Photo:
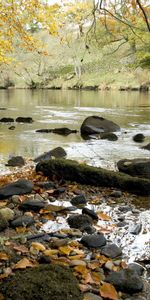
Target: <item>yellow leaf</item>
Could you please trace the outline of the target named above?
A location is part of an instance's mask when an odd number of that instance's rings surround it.
[[[9,260],[9,259],[8,255],[4,252],[0,252],[0,260],[4,260],[5,261]]]
[[[32,242],[32,245],[31,245],[33,249],[40,251],[45,251],[46,249],[44,245],[40,243],[36,242]]]
[[[16,263],[16,266],[15,264],[14,269],[24,269],[28,267],[34,267],[38,264],[35,262],[33,262],[26,258],[24,258],[22,259]]]
[[[76,272],[82,274],[80,275],[84,275],[88,273],[90,271],[85,267],[87,266],[80,265],[78,267],[77,265],[74,269]]]
[[[118,300],[118,295],[116,290],[114,286],[108,283],[104,283],[100,288],[100,294],[103,298],[107,298],[113,300]]]
[[[61,246],[60,248],[59,246],[59,250],[62,254],[69,255],[74,249],[72,247],[68,246]]]
[[[43,255],[50,256],[57,255],[59,251],[56,249],[48,249],[43,252],[45,254]]]
[[[112,220],[111,217],[106,214],[102,212],[97,212],[98,217],[102,220],[107,221],[111,221]]]

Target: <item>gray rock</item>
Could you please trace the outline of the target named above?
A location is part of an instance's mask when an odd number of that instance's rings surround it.
[[[122,195],[122,191],[118,190],[114,190],[110,195],[112,197],[116,198],[120,198]]]
[[[41,155],[34,159],[35,162],[39,162],[51,159],[52,157],[59,158],[63,158],[67,156],[67,154],[65,150],[61,147],[56,147],[58,148],[54,148],[54,149],[44,153],[44,154]]]
[[[21,179],[17,181],[9,184],[1,188],[0,189],[0,200],[5,199],[11,196],[16,195],[23,195],[21,194],[31,193],[34,186],[32,182],[28,180],[24,179]]]
[[[112,284],[116,287],[117,290],[127,293],[131,294],[136,293],[142,291],[143,287],[143,282],[141,278],[139,277],[135,271],[128,269],[124,269],[118,272],[110,272],[110,274],[106,277],[105,281],[106,281]]]
[[[16,120],[16,122],[21,123],[33,123],[33,119],[30,117],[17,117]]]
[[[0,119],[0,122],[7,123],[15,122],[14,121],[14,119],[9,117],[2,117],[4,118]]]
[[[117,257],[120,256],[121,256],[122,252],[121,248],[120,248],[115,244],[109,244],[105,246],[101,249],[101,253],[107,257],[113,258],[112,259]]]
[[[138,274],[140,276],[144,273],[145,269],[143,266],[137,263],[131,263],[128,265],[128,269],[132,270]]]
[[[130,233],[136,235],[138,235],[140,232],[142,228],[142,224],[140,223],[138,224],[134,224],[130,229]]]
[[[22,156],[15,156],[13,157],[12,157],[9,159],[7,164],[5,165],[8,166],[14,166],[12,167],[19,166],[20,167],[25,165],[25,161]]]
[[[82,215],[78,214],[76,215],[70,216],[67,220],[68,223],[71,228],[75,228],[79,229],[84,227],[85,228],[87,226],[92,225],[92,220],[89,216],[85,215]]]
[[[26,227],[31,225],[34,224],[34,218],[29,216],[24,215],[24,216],[19,217],[11,222],[11,227],[15,228],[20,226],[24,226]]]
[[[21,209],[27,211],[25,210],[29,211],[31,210],[37,212],[41,209],[45,207],[46,203],[44,201],[40,201],[35,199],[31,200],[33,199],[29,200],[31,199],[27,200],[26,200],[21,203],[20,208]]]
[[[120,127],[116,124],[113,122],[103,118],[104,117],[94,116],[89,116],[91,117],[87,117],[83,122],[81,126],[81,134],[84,135],[88,135],[100,133],[105,132],[110,132],[119,131],[120,129]]]
[[[85,246],[89,248],[100,248],[106,244],[106,240],[103,234],[101,233],[97,234],[92,234],[84,236],[82,238],[80,242]]]
[[[140,148],[142,149],[149,150],[150,152],[150,143],[148,143],[148,144]]]
[[[101,133],[100,135],[101,139],[106,139],[110,141],[114,141],[118,140],[118,139],[117,135],[111,132],[109,133]]]
[[[71,204],[75,206],[81,205],[85,205],[87,202],[87,201],[84,195],[78,195],[74,197],[73,197],[71,201]]]

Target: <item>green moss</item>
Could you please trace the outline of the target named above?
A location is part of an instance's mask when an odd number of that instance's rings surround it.
[[[5,300],[82,300],[83,298],[81,293],[78,287],[78,283],[72,272],[69,268],[63,266],[53,265],[41,265],[38,267],[32,268],[21,271],[16,271],[14,275],[10,277],[0,284],[0,290],[4,296]]]

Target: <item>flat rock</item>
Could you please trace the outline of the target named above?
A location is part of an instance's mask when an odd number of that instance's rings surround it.
[[[80,241],[83,245],[89,248],[100,248],[106,244],[106,240],[103,234],[101,233],[97,234],[94,234],[83,236],[81,240]]]
[[[120,249],[116,244],[109,244],[105,246],[101,249],[101,253],[107,257],[113,258],[112,259],[117,257],[121,255],[122,253],[121,247]]]
[[[4,187],[0,188],[0,200],[5,199],[11,196],[16,195],[20,195],[28,193],[31,193],[34,186],[32,182],[28,180],[24,179],[21,179],[17,181],[6,185]]]
[[[26,200],[21,203],[20,207],[21,209],[27,211],[25,210],[29,211],[32,210],[36,212],[37,212],[41,209],[45,207],[46,203],[43,201],[32,199],[34,200],[32,200],[28,199],[30,200]]]
[[[34,224],[34,218],[26,215],[22,216],[21,216],[11,222],[11,227],[15,228],[17,227],[24,226],[26,227],[31,225]]]
[[[23,157],[21,156],[13,156],[15,157],[11,157],[8,161],[6,165],[6,166],[10,166],[14,167],[19,166],[20,167],[25,165],[25,161]]]
[[[106,277],[105,281],[106,281],[114,285],[117,290],[127,293],[131,294],[136,293],[142,291],[143,287],[143,282],[141,278],[137,275],[137,273],[130,269],[124,269],[118,272],[113,272],[113,271]]]

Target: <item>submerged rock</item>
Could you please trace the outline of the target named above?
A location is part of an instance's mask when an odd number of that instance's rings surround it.
[[[21,123],[32,123],[33,121],[34,120],[30,117],[17,117],[16,120],[16,122]]]
[[[142,143],[144,141],[145,137],[142,133],[138,133],[140,134],[136,134],[133,138],[133,139],[135,142],[139,142]]]
[[[148,144],[140,148],[142,149],[149,150],[150,152],[150,143],[148,143]]]
[[[4,118],[0,119],[0,122],[5,123],[9,123],[14,122],[14,119],[9,117],[2,117]]]
[[[137,275],[137,273],[130,269],[124,269],[118,272],[113,272],[113,271],[106,277],[106,281],[112,284],[116,287],[117,290],[127,293],[131,294],[136,293],[142,291],[143,287],[143,282],[141,278]]]
[[[37,267],[15,272],[12,276],[7,279],[2,283],[0,285],[1,292],[6,300],[10,299],[13,300],[46,300],[82,300],[83,298],[78,286],[78,282],[72,272],[69,268],[63,266],[53,265],[45,265],[45,264]]]
[[[28,193],[31,193],[34,186],[32,182],[28,180],[24,179],[21,179],[17,181],[4,186],[5,187],[0,188],[0,200],[5,199],[11,196],[16,195],[20,195]]]

